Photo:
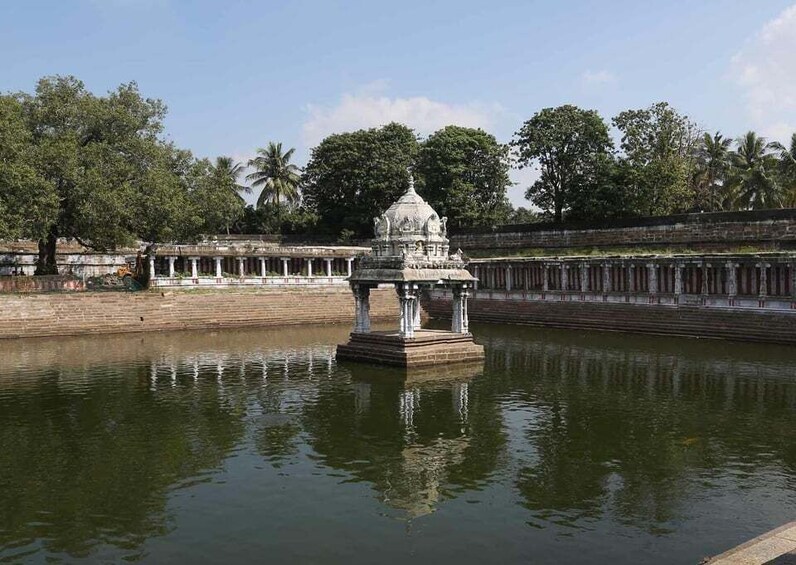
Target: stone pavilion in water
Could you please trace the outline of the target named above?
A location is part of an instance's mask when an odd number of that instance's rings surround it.
[[[372,245],[372,254],[364,258],[348,280],[355,297],[355,326],[348,343],[337,347],[337,359],[396,365],[408,367],[483,360],[484,348],[474,342],[468,326],[467,299],[475,279],[467,270],[460,251],[449,254],[449,241],[446,236],[446,218],[442,218],[416,193],[411,179],[409,189],[381,216],[374,219],[375,238]],[[453,295],[452,327],[450,331],[421,329],[420,296],[425,289],[449,287]],[[369,301],[370,290],[382,284],[394,285],[400,305],[398,331],[372,332],[370,328]]]

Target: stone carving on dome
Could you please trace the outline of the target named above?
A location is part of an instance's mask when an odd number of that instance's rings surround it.
[[[385,214],[380,217],[374,217],[374,231],[375,237],[380,238],[384,238],[389,234],[390,230],[390,220]]]

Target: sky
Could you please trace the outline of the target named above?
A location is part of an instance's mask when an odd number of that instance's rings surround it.
[[[569,103],[598,111],[607,122],[620,111],[666,100],[705,129],[736,138],[749,129],[784,142],[796,131],[796,3],[792,0],[667,0],[540,1],[400,0],[254,2],[233,0],[0,0],[0,91],[33,91],[40,76],[75,75],[98,95],[135,80],[144,96],[162,99],[168,105],[167,137],[201,157],[232,156],[243,162],[271,140],[296,149],[296,164],[305,165],[310,149],[327,135],[397,121],[407,124],[423,137],[448,124],[483,128],[507,143],[523,122],[542,108]],[[529,206],[523,195],[534,172],[512,171],[516,185],[508,190],[514,205]]]

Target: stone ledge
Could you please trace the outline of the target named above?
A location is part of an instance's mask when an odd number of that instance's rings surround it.
[[[348,344],[337,345],[337,359],[342,360],[369,363],[377,363],[403,367],[423,367],[453,363],[478,362],[484,359],[484,346],[474,343],[472,334],[460,334],[439,330],[417,330],[414,338],[403,338],[395,332],[352,333]]]
[[[768,563],[796,563],[796,522],[791,522],[736,547],[726,552],[702,562],[711,565],[762,565]]]

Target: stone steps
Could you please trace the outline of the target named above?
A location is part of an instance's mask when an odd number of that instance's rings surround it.
[[[662,335],[691,336],[764,342],[796,344],[796,312],[770,311],[737,311],[706,309],[690,306],[673,307],[669,306],[627,304],[538,302],[480,299],[469,301],[470,320],[499,323],[512,323],[544,327],[635,332]],[[424,300],[424,307],[433,318],[450,319],[451,301],[442,299]]]
[[[0,326],[0,338],[29,337],[190,329],[317,324],[354,324],[354,301],[349,289],[318,289],[251,291],[222,290],[207,292],[144,292],[133,294],[101,293],[16,295],[1,295],[0,302],[3,322]],[[374,321],[398,318],[398,306],[393,289],[373,289],[371,296],[371,317]]]

